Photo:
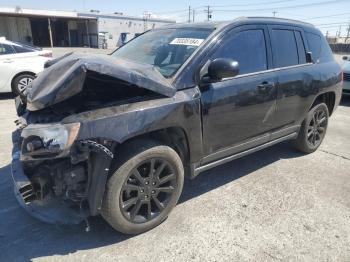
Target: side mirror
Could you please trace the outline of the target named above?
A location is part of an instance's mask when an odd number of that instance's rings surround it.
[[[314,63],[314,61],[312,56],[312,52],[306,52],[306,62],[309,63]]]
[[[220,79],[226,78],[233,77],[239,74],[239,65],[237,61],[231,59],[221,58],[217,58],[210,63],[208,69],[208,75],[210,79],[210,80],[215,81],[222,80]]]
[[[349,60],[349,57],[347,56],[343,56],[342,59],[345,60]]]

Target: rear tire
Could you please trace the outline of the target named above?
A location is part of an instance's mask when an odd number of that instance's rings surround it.
[[[302,124],[297,138],[294,142],[294,147],[298,150],[305,153],[311,153],[317,150],[322,143],[327,131],[329,115],[328,106],[324,103],[320,103],[313,107],[308,113],[307,117]]]
[[[28,85],[30,85],[35,78],[36,77],[32,74],[24,73],[25,74],[21,74],[15,77],[12,82],[12,91],[16,96],[21,95],[23,94],[26,89]]]
[[[164,221],[176,204],[181,194],[184,180],[184,170],[182,162],[178,154],[171,148],[153,141],[143,140],[140,140],[130,143],[121,151],[123,155],[119,156],[123,159],[117,165],[117,169],[107,182],[107,185],[101,213],[104,219],[116,230],[126,234],[138,234],[149,230],[155,227]]]

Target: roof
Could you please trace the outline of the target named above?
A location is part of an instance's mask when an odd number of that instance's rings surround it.
[[[311,27],[315,28],[313,27],[315,26],[310,23],[305,22],[298,20],[288,19],[284,18],[268,17],[241,17],[242,20],[247,20],[261,23],[278,24],[295,25]]]
[[[216,22],[218,21],[210,22],[204,22],[186,23],[179,23],[162,26],[162,28],[169,28],[173,29],[180,28],[191,28],[212,29],[216,29],[221,28],[234,22],[235,20],[231,21],[226,21]]]
[[[226,26],[231,25],[245,23],[262,23],[269,24],[292,25],[296,26],[295,25],[304,27],[315,28],[312,24],[296,20],[286,19],[282,18],[266,17],[240,17],[230,21],[222,21],[220,22],[216,21],[212,22],[180,23],[163,26],[162,28],[192,28],[215,29],[220,29]]]
[[[16,44],[6,39],[6,37],[0,37],[0,43],[4,44],[13,45],[14,44],[18,46],[18,44]]]

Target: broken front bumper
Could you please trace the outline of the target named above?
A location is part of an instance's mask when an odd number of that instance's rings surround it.
[[[75,148],[64,161],[59,158],[52,158],[49,163],[45,165],[41,162],[28,172],[28,162],[36,162],[21,159],[21,129],[17,129],[12,136],[13,143],[12,164],[12,176],[14,183],[14,189],[16,197],[21,206],[33,216],[45,222],[59,224],[78,224],[89,216],[98,215],[100,212],[106,183],[113,154],[106,146],[110,142],[105,142],[105,145],[89,140],[79,141],[75,143]],[[34,177],[38,175],[45,175],[50,177],[52,183],[49,183],[50,189],[44,194],[42,188],[38,191],[38,183]],[[80,178],[79,173],[83,165],[87,167],[84,173],[85,180],[82,190],[84,193],[82,196],[81,191],[74,191],[82,180],[74,180]],[[74,189],[69,191],[67,187],[62,191],[62,184],[60,184],[63,178],[67,178],[67,174],[70,184]],[[71,195],[72,192],[80,192],[79,195]],[[45,169],[49,164],[50,170]]]
[[[12,156],[11,171],[14,184],[14,193],[20,205],[31,215],[44,222],[58,224],[77,224],[84,220],[89,215],[86,213],[69,208],[63,201],[58,198],[54,198],[44,201],[40,200],[36,200],[36,197],[34,187],[29,179],[25,174],[20,159],[20,147],[19,145],[20,131],[18,130],[13,133],[12,138],[14,147],[13,149]]]
[[[42,221],[49,223],[60,224],[78,224],[88,216],[76,212],[72,209],[63,204],[59,199],[53,199],[44,202],[36,200],[32,200],[34,192],[32,184],[29,180],[25,175],[22,168],[21,162],[17,159],[13,159],[12,164],[12,176],[14,183],[14,187],[15,195],[20,205],[31,215]]]

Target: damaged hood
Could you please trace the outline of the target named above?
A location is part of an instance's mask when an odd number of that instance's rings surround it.
[[[92,55],[75,53],[71,53],[48,62],[47,67],[43,72],[39,74],[27,92],[27,108],[31,111],[39,110],[58,103],[67,99],[81,92],[83,88],[85,79],[88,71],[110,76],[122,81],[127,82],[141,88],[147,89],[168,97],[175,96],[176,90],[164,76],[151,65],[134,63],[135,62],[114,58],[107,55]]]

